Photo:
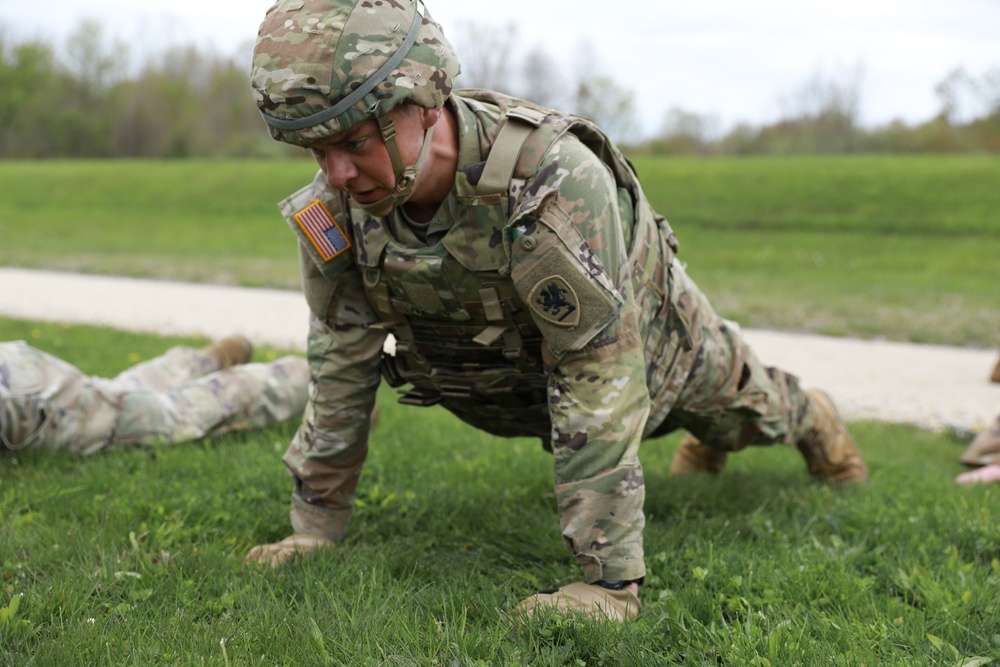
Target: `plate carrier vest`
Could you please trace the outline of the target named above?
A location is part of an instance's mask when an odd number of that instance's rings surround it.
[[[376,315],[367,325],[386,329],[396,337],[395,355],[383,354],[382,375],[392,387],[401,388],[399,403],[422,406],[439,404],[477,428],[502,437],[538,436],[547,447],[551,436],[546,375],[541,356],[542,334],[510,277],[511,241],[516,229],[531,225],[547,197],[521,199],[512,212],[511,182],[530,180],[554,143],[569,131],[610,168],[618,185],[623,224],[631,225],[631,245],[630,260],[644,263],[644,283],[663,283],[663,274],[678,246],[666,220],[652,212],[629,161],[593,122],[490,91],[462,90],[459,95],[489,128],[499,108],[500,113],[484,163],[459,170],[455,184],[458,218],[439,243],[417,249],[407,247],[392,238],[386,221],[351,207],[345,194],[328,190],[335,198],[323,200],[335,217],[348,218],[352,249],[346,254],[361,270],[365,294]],[[318,268],[331,284],[351,263],[346,261],[325,261],[316,255],[302,228],[288,215],[283,201],[283,211]],[[301,203],[306,192],[314,201],[317,189],[312,184],[287,200]]]

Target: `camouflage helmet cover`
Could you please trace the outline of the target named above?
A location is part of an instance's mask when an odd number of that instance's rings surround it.
[[[443,105],[460,70],[458,58],[439,26],[417,0],[279,0],[269,9],[259,29],[251,70],[252,95],[274,139],[303,146],[339,132],[408,101],[430,109]]]

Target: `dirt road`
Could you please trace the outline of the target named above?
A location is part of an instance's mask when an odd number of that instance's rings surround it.
[[[977,430],[1000,414],[1000,385],[988,383],[988,376],[997,357],[997,351],[828,337],[761,330],[745,330],[745,335],[764,362],[796,372],[806,386],[823,387],[836,399],[846,418],[911,423],[929,428],[954,427]],[[237,331],[258,343],[303,351],[306,338],[308,310],[301,293],[286,290],[256,289],[0,268],[0,315],[17,318],[99,324],[126,330],[217,338]]]

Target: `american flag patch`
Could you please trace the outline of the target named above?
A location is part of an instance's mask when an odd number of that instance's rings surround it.
[[[351,247],[351,243],[340,226],[320,200],[315,200],[314,202],[294,215],[294,218],[310,240],[324,261],[329,261]]]

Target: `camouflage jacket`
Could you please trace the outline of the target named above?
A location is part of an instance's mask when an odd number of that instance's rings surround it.
[[[653,212],[630,165],[593,124],[483,91],[462,91],[448,101],[458,120],[460,151],[454,190],[432,221],[418,233],[400,210],[380,220],[350,207],[347,197],[326,187],[323,176],[279,205],[289,224],[299,234],[305,293],[313,314],[308,348],[314,383],[305,418],[284,459],[296,482],[291,521],[296,530],[340,539],[346,529],[360,472],[367,452],[368,420],[382,370],[393,385],[410,384],[402,402],[442,405],[475,426],[503,436],[539,435],[554,454],[557,498],[564,541],[582,567],[587,581],[642,577],[643,477],[637,454],[641,439],[663,421],[683,380],[674,363],[685,340],[681,310],[671,307],[669,267],[677,245],[666,221]],[[507,125],[521,128],[519,155],[498,170],[489,158]],[[381,351],[388,330],[398,339],[396,358],[383,363]]]
[[[105,380],[89,377],[67,362],[32,347],[23,341],[0,342],[0,449],[17,450],[30,447],[65,449],[89,454],[103,449],[114,430],[117,396]]]

